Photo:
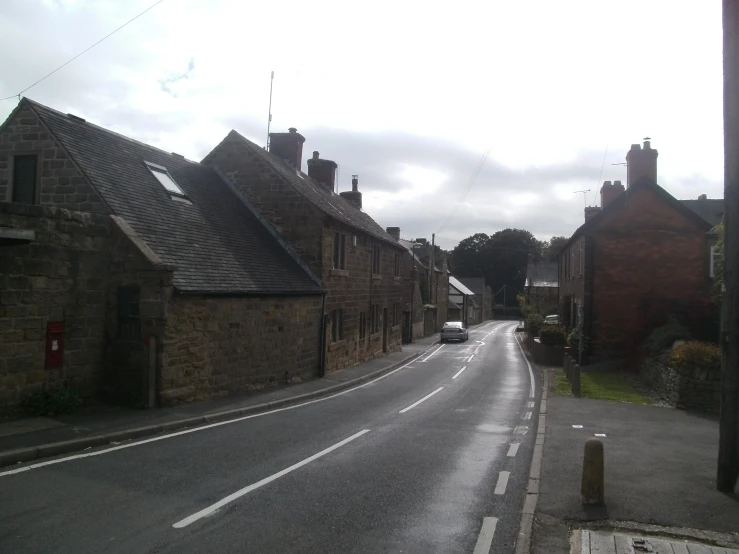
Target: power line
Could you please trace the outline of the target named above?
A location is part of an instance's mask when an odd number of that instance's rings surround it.
[[[596,184],[596,204],[597,202],[597,192],[599,189],[601,181],[605,163],[609,147],[609,145],[607,145],[604,155],[600,175],[597,183]]]
[[[158,0],[157,2],[122,25],[66,62],[18,93],[1,99],[2,101],[12,99],[17,97],[34,87],[63,68],[67,65],[81,56],[108,38],[134,21],[164,1],[165,0]]]
[[[440,233],[456,214],[476,181],[477,178],[481,172],[492,149],[492,147],[488,147],[477,164],[473,173],[454,207],[452,211],[445,221],[439,229]]]

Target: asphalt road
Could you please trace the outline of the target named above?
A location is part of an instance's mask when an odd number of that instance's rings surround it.
[[[487,552],[490,536],[494,553],[512,552],[519,525],[535,432],[535,416],[540,388],[532,395],[529,369],[513,335],[513,323],[490,322],[471,331],[469,342],[438,345],[409,365],[358,388],[309,403],[196,430],[121,445],[117,450],[106,447],[72,456],[0,472],[0,552],[19,553],[183,552],[323,553],[378,552],[428,553]]]

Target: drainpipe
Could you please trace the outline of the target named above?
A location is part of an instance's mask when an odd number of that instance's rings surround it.
[[[319,326],[320,337],[319,338],[319,346],[320,350],[319,355],[319,361],[318,374],[319,378],[325,377],[326,343],[326,292],[324,291],[322,298],[321,316]]]

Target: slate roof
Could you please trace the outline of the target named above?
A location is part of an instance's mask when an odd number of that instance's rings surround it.
[[[528,265],[525,286],[542,287],[558,287],[558,264],[553,262],[541,262]]]
[[[31,107],[82,170],[113,212],[126,220],[163,262],[175,266],[174,285],[179,292],[205,294],[312,294],[321,292],[320,281],[299,263],[255,212],[214,169],[147,145],[24,98]],[[145,161],[164,166],[191,202],[173,199],[145,165]]]
[[[398,242],[411,253],[412,257],[424,268],[428,270],[428,264],[423,262],[416,254],[413,248],[414,242],[403,239],[400,239]]]
[[[454,309],[461,310],[461,307],[457,304],[454,302],[450,300],[448,300],[448,309]]]
[[[463,295],[474,296],[474,292],[469,289],[456,278],[452,276],[449,276],[449,282],[450,286],[452,286]]]
[[[713,227],[721,223],[724,209],[724,199],[699,199],[697,200],[681,200],[680,202],[698,215]]]
[[[233,130],[229,133],[241,139],[246,147],[259,156],[266,162],[298,192],[319,209],[329,216],[338,221],[392,245],[396,247],[402,246],[368,215],[341,196],[321,185],[306,174],[291,167],[282,160]]]
[[[460,277],[458,280],[461,282],[470,290],[476,295],[484,295],[485,287],[485,277]]]

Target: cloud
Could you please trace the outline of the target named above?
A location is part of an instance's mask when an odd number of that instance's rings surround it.
[[[188,68],[185,72],[177,73],[159,81],[161,90],[171,95],[176,98],[178,95],[176,91],[169,85],[173,85],[185,79],[188,79],[195,69],[194,58],[191,58],[188,64]]]

